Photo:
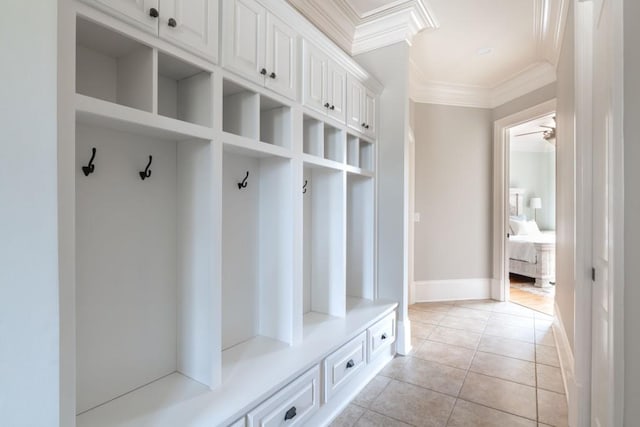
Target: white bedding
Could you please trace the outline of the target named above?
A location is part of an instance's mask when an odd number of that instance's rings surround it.
[[[534,243],[555,243],[555,232],[546,232],[535,235],[510,235],[509,237],[508,244],[509,258],[534,264],[537,263],[537,252]]]

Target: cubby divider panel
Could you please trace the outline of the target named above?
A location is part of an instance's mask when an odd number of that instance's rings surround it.
[[[308,154],[323,158],[324,158],[324,123],[308,116],[304,116],[303,127],[303,151]]]
[[[288,106],[264,96],[260,96],[260,141],[267,143],[281,146],[287,148],[291,148],[292,121],[291,123],[291,108]]]
[[[304,179],[307,183],[306,191],[303,195],[303,313],[316,312],[340,317],[345,315],[345,185],[345,177],[344,172],[321,167],[304,166]]]
[[[76,55],[76,92],[88,96],[149,112],[153,112],[153,49],[112,30],[90,21],[78,17],[76,27],[77,34]]]
[[[353,135],[347,134],[347,164],[356,167],[360,167],[360,149],[359,138]]]
[[[214,304],[213,231],[210,219],[212,213],[210,145],[208,141],[194,140],[178,142],[88,125],[76,125],[76,337],[77,412],[83,412],[176,371],[213,388],[220,373],[214,362],[221,349],[211,331],[216,328],[215,314],[220,309]],[[95,147],[95,171],[86,177],[81,169]],[[149,162],[152,155],[151,174],[142,181],[140,174]]]
[[[374,144],[361,139],[359,142],[359,167],[364,170],[369,171],[373,171],[375,166],[374,159]]]
[[[269,155],[239,152],[226,149],[223,156],[222,255],[222,348],[226,349],[257,336],[261,336],[289,343],[292,339],[293,293],[293,229],[291,184],[292,168],[290,160]]]
[[[159,52],[158,57],[158,114],[207,127],[211,127],[213,118],[212,109],[213,98],[211,73],[169,55]]]
[[[347,296],[368,299],[373,299],[374,279],[374,187],[372,178],[348,173],[347,178],[347,229],[346,234],[347,238],[346,263],[346,290]]]
[[[223,131],[256,140],[259,138],[259,127],[260,123],[259,114],[259,95],[256,93],[229,80],[223,80]]]

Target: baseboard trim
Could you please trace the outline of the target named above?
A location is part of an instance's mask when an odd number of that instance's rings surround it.
[[[571,421],[577,418],[577,406],[576,395],[577,387],[575,375],[575,360],[562,319],[557,303],[555,303],[554,311],[555,315],[553,325],[553,331],[559,358],[562,375],[567,402],[569,415],[569,426],[576,425]]]
[[[417,281],[413,283],[413,293],[416,302],[430,302],[460,300],[487,299],[491,298],[491,292],[492,278],[483,278],[479,279],[461,279],[445,280]]]

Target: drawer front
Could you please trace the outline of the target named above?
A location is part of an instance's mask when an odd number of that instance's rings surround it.
[[[319,407],[319,388],[320,374],[319,367],[316,366],[304,374],[253,410],[247,416],[247,426],[250,427],[302,426],[311,415],[316,412]]]
[[[385,348],[395,342],[396,334],[396,316],[395,311],[369,328],[367,332],[368,336],[368,361],[372,360]]]
[[[333,353],[325,359],[324,366],[324,396],[325,402],[343,385],[347,383],[350,379],[366,365],[366,332],[363,333]]]

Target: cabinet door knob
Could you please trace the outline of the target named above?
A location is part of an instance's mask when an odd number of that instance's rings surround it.
[[[174,28],[177,26],[177,21],[173,18],[169,18],[168,22],[168,26]]]
[[[330,104],[329,103],[325,103],[324,106],[325,108],[329,108],[330,106]]]
[[[364,123],[362,123],[361,126],[364,127],[367,125]]]
[[[266,75],[267,74],[267,70],[264,68],[263,67],[260,71],[261,76],[262,75]]]
[[[364,127],[367,129],[369,129],[370,126],[368,124]]]
[[[333,105],[331,105],[330,109],[333,110],[335,110],[335,106]]]
[[[159,15],[159,13],[157,9],[155,8],[150,8],[149,12],[149,16],[154,17],[152,18],[157,18]]]
[[[297,414],[297,410],[295,406],[294,406],[288,410],[285,414],[284,420],[286,421],[294,418]]]
[[[273,72],[269,75],[270,78],[274,79],[276,78],[276,74],[277,73]]]
[[[381,340],[386,340],[387,338],[387,337],[386,333],[383,333],[381,337]]]
[[[347,369],[351,368],[355,366],[354,360],[352,359],[351,359],[347,362],[346,367]]]

